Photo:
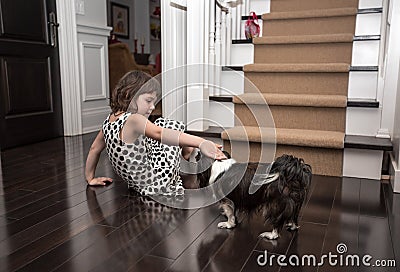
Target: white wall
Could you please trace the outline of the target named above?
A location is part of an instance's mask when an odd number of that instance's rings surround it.
[[[397,94],[395,106],[395,115],[394,119],[393,136],[392,140],[393,142],[393,150],[394,158],[397,163],[397,166],[400,166],[400,82],[398,82],[397,89]],[[400,70],[399,68],[398,78],[400,78]]]
[[[387,49],[384,56],[384,64],[380,67],[381,71],[378,84],[380,87],[378,98],[382,104],[381,131],[386,131],[393,139],[393,129],[395,113],[395,104],[397,93],[398,77],[399,73],[400,53],[400,30],[400,1],[392,0],[388,3],[387,0],[385,4],[389,3],[389,7],[388,16],[386,22],[386,44],[385,46]]]
[[[390,180],[393,188],[395,192],[400,192],[400,106],[400,84],[399,80],[400,76],[400,37],[398,34],[400,30],[400,1],[392,0],[384,0],[383,2],[387,16],[384,16],[384,20],[382,26],[385,31],[382,36],[382,54],[383,62],[380,66],[380,70],[378,82],[378,97],[382,103],[381,132],[386,133],[390,136],[393,144],[393,151],[391,155]]]
[[[91,0],[76,0],[76,13],[78,52],[81,109],[82,127],[82,132],[85,133],[99,130],[102,123],[109,112],[109,105],[108,52],[108,39],[111,28],[107,26],[107,10],[105,1]]]
[[[163,116],[169,118],[186,122],[186,107],[181,105],[186,105],[186,88],[180,88],[186,84],[186,69],[182,66],[187,63],[187,12],[188,11],[171,6],[171,3],[179,4],[182,7],[186,7],[186,1],[182,0],[161,0],[161,13],[162,27],[161,31],[162,47],[163,54],[161,55],[162,71],[163,107]]]
[[[77,24],[85,24],[102,26],[106,26],[107,24],[107,19],[106,15],[107,13],[104,4],[100,4],[103,2],[96,0],[76,0],[77,9],[76,10],[76,18]],[[83,10],[80,10],[78,5],[82,5]]]
[[[386,96],[388,91],[391,95],[390,99],[393,99],[393,127],[391,131],[392,140],[393,144],[393,153],[395,161],[397,164],[397,170],[400,170],[400,80],[400,39],[399,35],[400,29],[400,2],[395,0],[391,0],[390,2],[388,18],[388,24],[390,24],[390,28],[389,45],[388,43],[389,50],[387,58],[388,58],[388,65],[386,71],[390,76],[385,79],[385,86],[384,93]],[[389,60],[391,58],[391,63]]]

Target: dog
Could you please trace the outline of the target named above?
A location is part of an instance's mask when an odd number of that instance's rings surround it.
[[[237,186],[220,201],[220,205],[221,213],[227,217],[227,221],[218,223],[218,227],[230,229],[236,226],[236,216],[238,212],[244,212],[248,215],[254,213],[260,213],[265,217],[265,221],[271,224],[273,228],[271,232],[262,232],[259,237],[273,240],[278,238],[280,232],[285,225],[288,230],[294,231],[298,229],[298,218],[300,210],[308,193],[311,182],[312,174],[312,170],[311,166],[305,163],[303,159],[295,157],[291,155],[283,155],[279,157],[271,164],[245,163],[238,163],[232,158],[228,152],[223,151],[228,159],[220,161],[214,161],[209,168],[196,175],[199,183],[199,187],[202,188],[214,183],[219,183],[215,193],[219,194],[224,183],[237,182]],[[202,154],[199,152],[196,157],[197,162],[201,163]]]

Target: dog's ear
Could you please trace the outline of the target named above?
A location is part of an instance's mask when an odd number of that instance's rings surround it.
[[[231,159],[231,157],[230,153],[226,151],[222,151],[227,158],[227,159]]]
[[[196,162],[200,161],[200,160],[202,156],[200,150],[198,150],[196,156],[195,155]]]

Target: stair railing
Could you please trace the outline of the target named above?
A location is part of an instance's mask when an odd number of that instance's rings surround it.
[[[243,2],[247,2],[250,0],[231,1],[233,0],[210,0],[210,8],[209,19],[210,24],[209,29],[210,29],[209,36],[209,48],[208,52],[209,58],[209,62],[213,68],[209,72],[209,81],[211,85],[220,86],[221,80],[221,69],[213,69],[222,66],[230,66],[232,37],[236,37],[240,34],[241,14],[243,7]],[[210,87],[210,95],[214,95],[217,96],[221,94],[220,89]]]

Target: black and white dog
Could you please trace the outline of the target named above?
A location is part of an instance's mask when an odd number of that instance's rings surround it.
[[[277,239],[281,230],[285,225],[288,230],[294,230],[298,229],[298,218],[300,210],[308,192],[312,176],[312,170],[310,165],[306,164],[303,160],[290,155],[284,155],[278,158],[271,164],[245,163],[238,163],[230,157],[229,153],[224,152],[228,159],[220,161],[214,161],[211,167],[197,175],[199,183],[199,187],[205,187],[213,183],[218,183],[225,184],[236,180],[238,184],[227,196],[220,201],[220,206],[222,214],[226,216],[228,220],[218,224],[218,228],[233,228],[236,224],[236,212],[245,212],[246,214],[255,213],[262,213],[266,221],[273,226],[272,232],[262,232],[259,237],[270,239]],[[198,153],[196,160],[200,163],[201,153]],[[256,186],[256,190],[251,186]]]

